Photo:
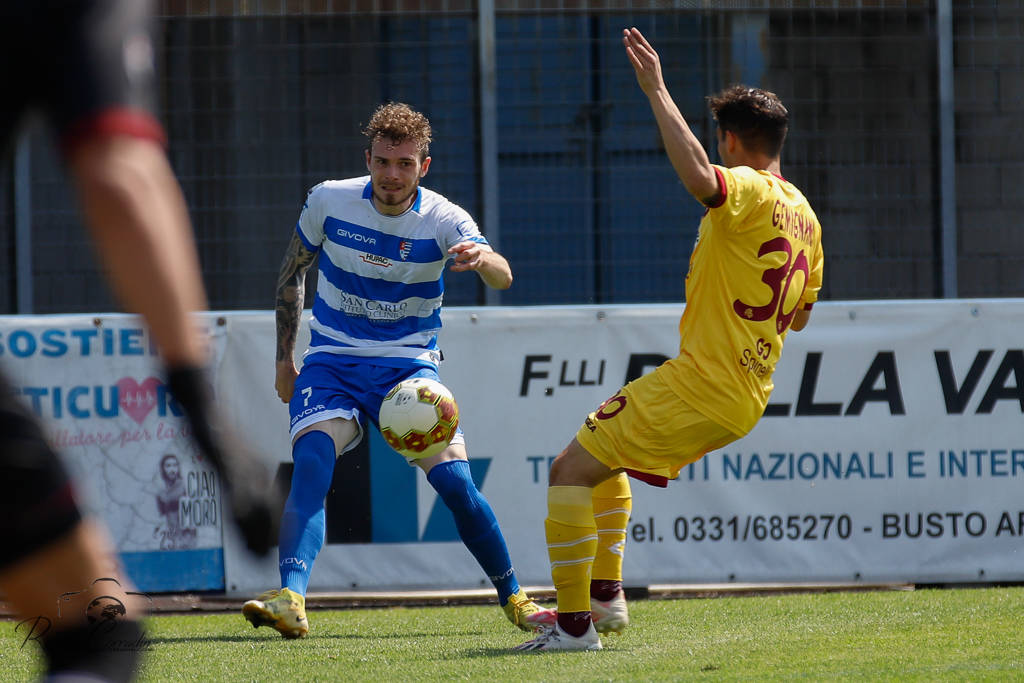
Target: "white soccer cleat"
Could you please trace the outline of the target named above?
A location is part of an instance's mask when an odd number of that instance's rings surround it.
[[[515,651],[525,652],[530,651],[576,650],[583,651],[595,651],[603,648],[600,638],[592,621],[586,633],[579,637],[572,636],[567,633],[557,624],[546,629],[537,637],[514,648]]]
[[[613,598],[607,601],[602,601],[591,597],[591,614],[597,633],[613,633],[621,634],[629,623],[628,609],[623,590],[619,591]]]

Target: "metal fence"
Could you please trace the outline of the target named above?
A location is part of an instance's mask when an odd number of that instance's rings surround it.
[[[161,26],[162,115],[170,140],[170,156],[189,200],[210,299],[214,309],[270,309],[277,270],[307,189],[323,179],[365,174],[360,129],[377,103],[406,100],[429,116],[435,129],[432,166],[424,184],[467,208],[510,260],[517,280],[510,291],[487,297],[473,275],[447,277],[446,303],[562,304],[678,301],[702,208],[682,189],[664,153],[654,120],[621,48],[621,28],[635,24],[660,52],[667,84],[695,132],[709,144],[714,138],[703,95],[736,81],[773,89],[791,109],[791,131],[783,158],[783,173],[805,191],[823,224],[826,255],[824,299],[1024,296],[1024,240],[1018,235],[1024,156],[1024,10],[1019,2],[849,0],[606,2],[391,0],[163,0]],[[87,246],[67,185],[44,136],[36,132],[10,167],[0,195],[0,255],[9,265],[0,284],[0,312],[78,312],[116,309]]]

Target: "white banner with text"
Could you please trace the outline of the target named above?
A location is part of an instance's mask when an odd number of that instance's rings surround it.
[[[635,481],[624,573],[627,585],[705,582],[902,581],[924,583],[1024,580],[1024,431],[1024,302],[1019,300],[820,303],[806,331],[789,334],[767,414],[749,435],[689,467],[664,490]],[[585,415],[629,379],[650,370],[677,352],[680,305],[448,309],[444,317],[442,378],[458,399],[474,477],[498,516],[522,584],[551,584],[543,532],[548,464],[574,435]],[[366,448],[341,458],[328,502],[328,539],[311,577],[310,590],[467,587],[487,585],[481,571],[459,541],[449,515],[423,477],[371,434]],[[244,322],[233,317],[220,389],[236,403],[254,438],[275,450],[274,466],[288,475],[287,409],[273,396],[272,317],[255,315]],[[254,562],[229,533],[226,545],[227,589],[244,592],[278,585],[276,561]]]
[[[47,426],[50,440],[66,460],[77,484],[78,495],[84,506],[105,520],[126,567],[143,591],[215,590],[224,588],[220,488],[216,473],[197,455],[180,409],[164,386],[160,366],[147,331],[137,317],[125,315],[0,316],[0,361],[16,393]],[[209,338],[215,365],[223,358],[227,329],[210,316],[209,321]]]
[[[664,490],[635,481],[624,571],[627,585],[716,582],[894,581],[924,583],[1024,581],[1024,336],[1024,300],[819,303],[805,332],[789,334],[767,413],[749,435],[689,467]],[[134,316],[0,316],[0,362],[25,401],[46,423],[53,441],[68,458],[89,506],[104,517],[141,590],[217,590],[246,595],[279,585],[277,558],[254,559],[221,517],[221,481],[195,454],[176,405],[165,392],[148,335]],[[453,390],[460,407],[473,476],[499,518],[522,584],[551,584],[543,532],[548,464],[574,435],[586,414],[628,381],[677,354],[680,304],[595,307],[451,308],[444,313],[442,381]],[[418,469],[407,465],[371,429],[363,445],[339,459],[327,505],[327,541],[313,571],[309,590],[471,588],[489,584],[459,539],[450,515]],[[274,394],[274,314],[242,312],[208,315],[219,405],[259,449],[282,482],[289,482],[291,467],[287,408]]]

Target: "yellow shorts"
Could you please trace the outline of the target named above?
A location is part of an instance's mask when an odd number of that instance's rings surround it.
[[[679,398],[662,379],[660,368],[629,383],[588,416],[576,435],[577,441],[594,457],[611,469],[625,468],[631,475],[655,485],[665,486],[667,479],[675,479],[683,467],[698,460],[707,453],[737,440],[740,436],[706,417]]]

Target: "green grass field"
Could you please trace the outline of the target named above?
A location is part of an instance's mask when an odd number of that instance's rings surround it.
[[[141,676],[142,681],[276,681],[281,680],[358,681],[474,680],[479,681],[612,681],[776,679],[825,679],[1001,681],[1024,680],[1024,587],[808,594],[673,600],[638,600],[631,602],[632,625],[622,636],[604,636],[604,651],[518,654],[509,650],[528,637],[508,624],[497,606],[434,607],[311,611],[311,633],[305,640],[287,641],[265,627],[255,631],[237,613],[150,617],[148,623],[150,643]],[[31,643],[22,649],[12,621],[0,625],[3,680],[30,680],[40,671],[38,655]]]

